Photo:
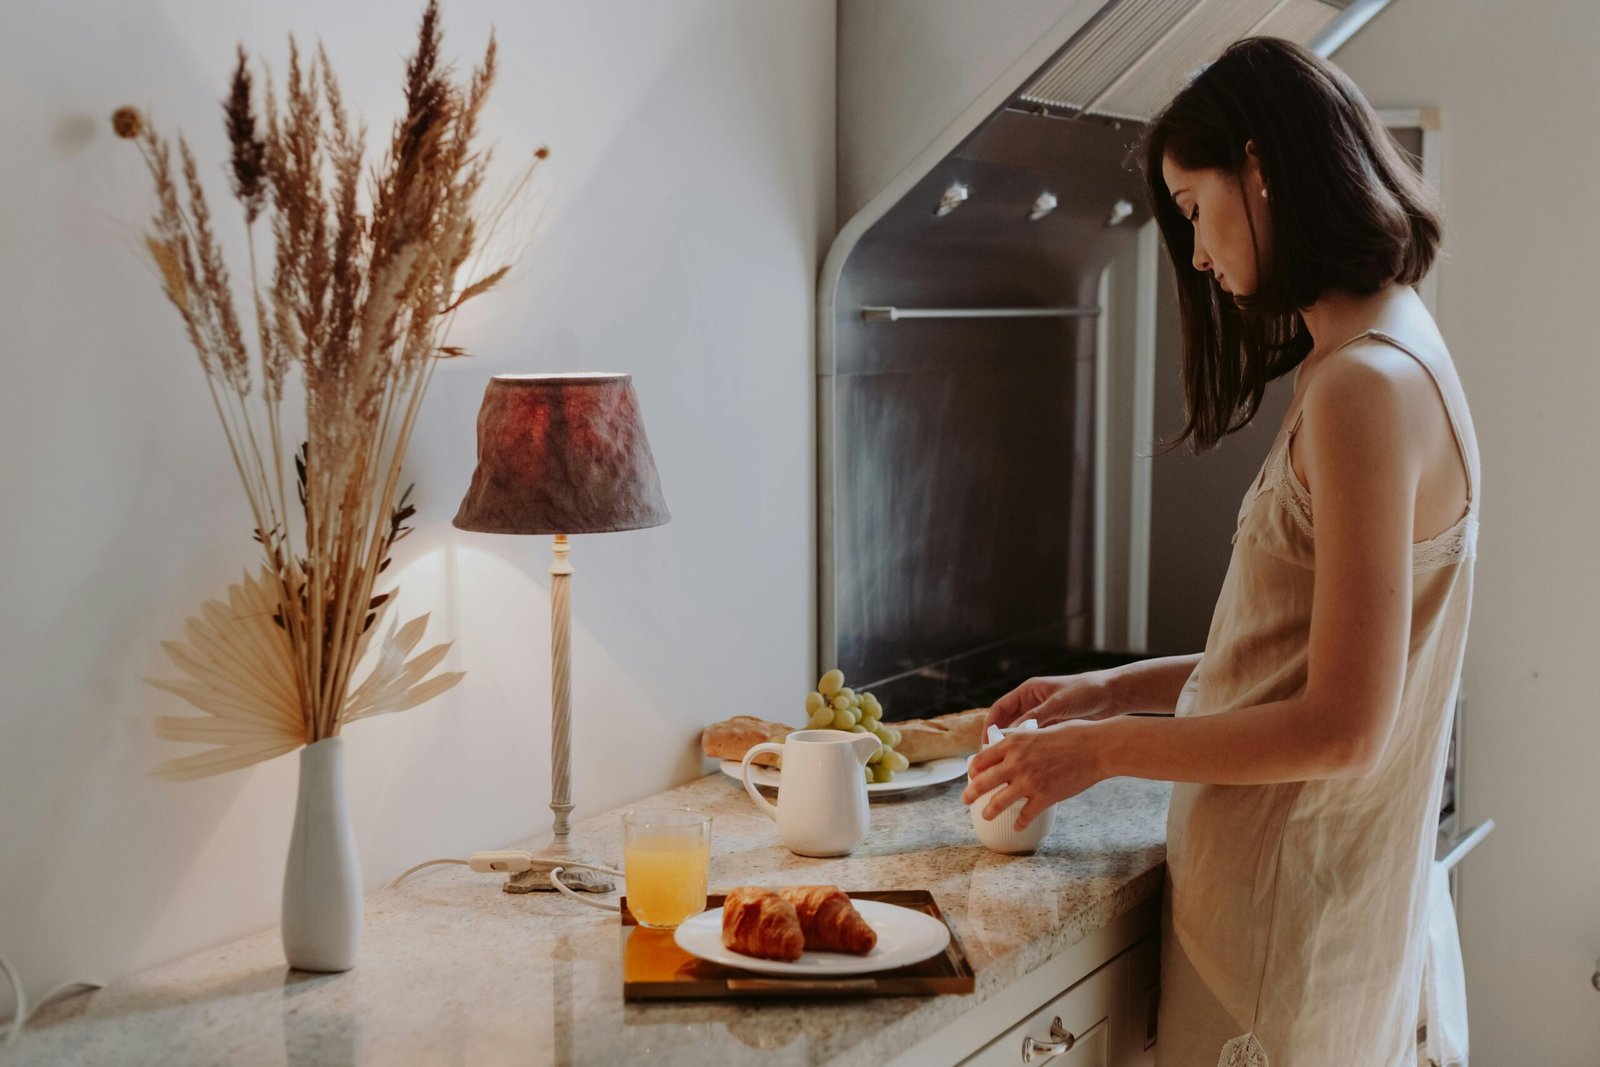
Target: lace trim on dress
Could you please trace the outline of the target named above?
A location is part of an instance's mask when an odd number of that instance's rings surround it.
[[[1314,539],[1310,499],[1303,500],[1288,489],[1288,479],[1282,472],[1275,469],[1271,475],[1273,495],[1291,516],[1296,525],[1309,541]],[[1278,453],[1286,457],[1289,449],[1285,447]],[[1274,460],[1274,469],[1281,465],[1278,460]],[[1281,466],[1288,466],[1288,460],[1283,460]]]
[[[1418,571],[1427,570],[1449,565],[1475,556],[1476,548],[1477,517],[1475,512],[1469,511],[1452,527],[1440,535],[1427,541],[1413,544],[1413,568]]]
[[[1265,1050],[1254,1034],[1250,1032],[1230,1040],[1223,1046],[1218,1062],[1218,1067],[1269,1067],[1269,1061]]]
[[[1412,565],[1414,571],[1428,570],[1452,564],[1475,555],[1477,518],[1475,508],[1470,501],[1466,511],[1450,528],[1431,538],[1412,544]],[[1273,494],[1308,540],[1314,540],[1311,497],[1309,491],[1301,484],[1289,458],[1289,444],[1286,439],[1269,460],[1268,478]]]

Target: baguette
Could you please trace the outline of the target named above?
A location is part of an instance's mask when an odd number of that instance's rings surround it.
[[[702,731],[701,742],[703,753],[709,758],[738,761],[742,759],[746,752],[757,744],[782,741],[795,728],[785,724],[770,722],[753,716],[741,715],[711,725]],[[754,765],[776,766],[779,762],[776,756],[764,752],[753,761]]]
[[[888,723],[901,733],[901,741],[895,748],[912,764],[943,758],[972,754],[980,749],[988,708],[976,708],[927,719]]]
[[[900,733],[901,739],[896,749],[912,764],[941,758],[971,754],[979,749],[988,708],[977,708],[924,720],[911,720],[888,723]],[[749,749],[760,743],[781,741],[796,728],[742,714],[704,728],[701,737],[702,751],[710,758],[740,761]],[[777,758],[764,752],[753,761],[756,765],[776,765]]]

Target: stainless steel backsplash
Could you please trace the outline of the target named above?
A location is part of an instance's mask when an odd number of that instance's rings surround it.
[[[1136,175],[1125,160],[1135,127],[1000,111],[863,235],[845,266],[839,292],[835,349],[818,376],[822,431],[822,666],[839,666],[853,684],[896,687],[903,699],[885,702],[894,717],[923,713],[995,681],[1018,648],[1084,652],[1091,611],[1095,317],[863,320],[863,306],[964,309],[1093,306],[1103,265],[1146,219]],[[957,181],[972,190],[968,202],[944,218],[933,213],[943,191]],[[1060,198],[1056,212],[1030,223],[1027,208],[1046,190]],[[1106,224],[1118,199],[1135,206],[1120,226]]]

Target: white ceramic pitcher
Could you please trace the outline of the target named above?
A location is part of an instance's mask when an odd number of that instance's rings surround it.
[[[828,729],[807,730],[792,731],[782,743],[760,743],[746,752],[742,762],[742,781],[758,808],[777,822],[781,843],[798,855],[818,857],[846,855],[866,836],[870,819],[863,768],[882,745],[874,734]],[[782,756],[778,804],[767,801],[750,781],[751,761],[764,751]]]

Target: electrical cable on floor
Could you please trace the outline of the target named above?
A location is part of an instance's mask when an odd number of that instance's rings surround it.
[[[0,954],[0,971],[4,972],[15,994],[15,1010],[14,1017],[0,1037],[0,1047],[9,1046],[16,1040],[29,1018],[28,1001],[25,988],[18,974],[4,956]],[[56,986],[41,997],[33,1009],[35,1013],[53,1001],[61,993],[80,986],[92,990],[103,988],[100,983],[88,981],[69,981]]]

